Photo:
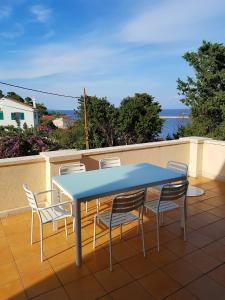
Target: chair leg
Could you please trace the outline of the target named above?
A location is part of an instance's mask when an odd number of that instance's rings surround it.
[[[161,225],[165,224],[164,223],[164,214],[165,213],[161,212]]]
[[[109,252],[110,262],[110,266],[109,269],[111,273],[112,270],[112,239],[111,228],[109,228]]]
[[[99,212],[99,199],[96,199],[96,208],[98,214]]]
[[[85,204],[86,206],[86,215],[88,212],[88,204],[87,200]]]
[[[67,227],[67,219],[65,218],[64,220],[65,228],[66,238],[68,236]]]
[[[120,241],[122,238],[122,224],[120,224]]]
[[[184,205],[183,210],[183,227],[184,237],[184,241],[186,241],[186,208]]]
[[[143,223],[143,217],[141,220],[141,232],[142,240],[143,254],[145,258],[146,256],[145,246],[144,235],[144,230],[143,226],[144,228]]]
[[[40,223],[40,241],[41,255],[41,262],[43,262],[43,232],[42,223]]]
[[[31,223],[31,246],[33,243],[33,231],[34,219],[34,215],[33,210],[32,208],[32,212]]]
[[[159,213],[156,214],[157,228],[157,250],[159,253],[159,247],[160,249],[159,242]]]
[[[97,215],[95,215],[94,220],[94,226],[93,241],[93,249],[95,249],[96,241],[96,225]]]

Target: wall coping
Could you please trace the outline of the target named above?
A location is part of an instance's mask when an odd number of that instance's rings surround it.
[[[44,158],[39,155],[34,155],[32,156],[27,156],[11,158],[0,159],[0,167],[2,167],[14,165],[28,164],[33,163],[43,162],[45,161]]]
[[[162,141],[138,144],[118,146],[109,147],[92,149],[86,150],[81,150],[71,149],[52,151],[46,152],[42,152],[38,155],[18,157],[12,158],[0,159],[0,167],[11,165],[16,165],[33,163],[44,162],[44,161],[51,162],[69,161],[74,160],[78,160],[82,159],[82,157],[95,154],[102,154],[107,153],[122,152],[138,150],[149,148],[159,148],[161,147],[177,145],[190,143],[201,144],[205,143],[218,145],[225,146],[225,141],[214,140],[209,138],[201,137],[184,137],[186,138],[181,138],[177,140]]]

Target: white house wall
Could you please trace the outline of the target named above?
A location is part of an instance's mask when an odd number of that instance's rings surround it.
[[[0,126],[5,126],[12,125],[16,127],[17,127],[17,123],[16,120],[12,120],[11,117],[11,113],[20,113],[18,112],[24,113],[24,120],[19,120],[22,128],[25,122],[29,128],[30,127],[36,125],[38,121],[38,118],[35,118],[34,114],[35,114],[34,110],[31,106],[30,108],[26,105],[21,104],[6,98],[4,98],[0,100],[0,107],[3,112],[3,120],[0,120]]]

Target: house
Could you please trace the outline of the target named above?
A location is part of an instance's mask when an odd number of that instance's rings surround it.
[[[66,129],[70,127],[72,125],[73,121],[69,116],[63,115],[53,120],[53,124],[57,127],[62,129]]]
[[[33,101],[33,106],[23,103],[14,99],[8,98],[9,97],[4,97],[0,99],[0,126],[6,126],[10,125],[17,126],[18,121],[20,122],[20,126],[23,127],[24,123],[26,123],[28,127],[33,127],[38,124],[38,113],[36,109],[36,104],[34,98]]]

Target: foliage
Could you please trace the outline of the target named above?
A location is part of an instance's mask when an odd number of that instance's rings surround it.
[[[36,103],[36,108],[40,119],[42,117],[40,116],[47,115],[48,115],[48,111],[46,107],[43,103]]]
[[[14,92],[8,92],[7,95],[8,98],[14,99],[23,103],[24,101],[24,99],[20,96]]]
[[[50,138],[53,142],[58,144],[58,148],[61,149],[73,149],[71,148],[79,149],[84,149],[84,139],[83,128],[81,127],[79,122],[75,122],[71,127],[65,130],[66,129],[59,129],[59,128],[52,131],[50,135]]]
[[[108,102],[107,98],[99,98],[95,96],[86,96],[87,108],[87,118],[88,128],[89,142],[90,148],[95,148],[111,146],[115,145],[117,140],[116,129],[116,122],[118,114],[118,110],[112,104]],[[77,111],[75,112],[78,120],[79,126],[79,130],[82,131],[84,136],[84,100],[82,96],[79,100],[79,105]]]
[[[33,102],[32,98],[28,97],[25,97],[24,100],[25,103],[31,106],[33,106]]]
[[[210,43],[203,40],[203,43],[196,52],[188,52],[184,54],[184,58],[194,70],[196,78],[188,77],[186,82],[178,78],[177,86],[180,95],[184,96],[181,100],[183,103],[191,108],[191,114],[192,124],[184,127],[180,130],[180,134],[187,135],[193,135],[204,136],[225,139],[225,130],[224,132],[225,124],[225,45],[216,43]]]
[[[4,97],[4,95],[1,89],[0,91],[0,98]]]
[[[132,97],[128,97],[122,100],[119,110],[118,126],[118,130],[119,134],[120,144],[128,144],[141,143],[153,141],[157,139],[158,135],[161,131],[163,123],[163,120],[159,118],[159,114],[161,110],[161,106],[158,102],[154,100],[154,97],[146,93],[137,93]]]
[[[24,130],[18,127],[10,126],[2,127],[1,125],[0,130],[0,158],[16,157],[20,156],[31,155],[39,154],[39,152],[58,149],[58,144],[53,142],[49,137],[49,135],[52,129],[45,126],[44,127],[30,128],[25,127]]]

